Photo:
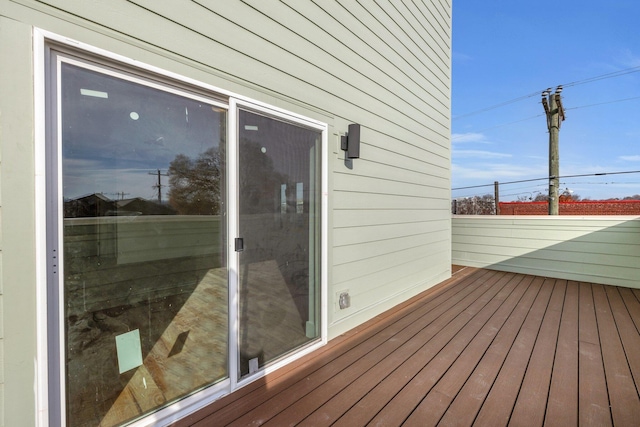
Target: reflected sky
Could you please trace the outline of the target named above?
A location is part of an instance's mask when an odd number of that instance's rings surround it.
[[[150,199],[157,198],[157,170],[166,173],[172,160],[180,153],[194,159],[208,149],[219,146],[225,135],[226,110],[192,99],[82,68],[63,62],[61,75],[62,93],[61,105],[62,117],[63,182],[65,199],[71,199],[94,193],[103,193],[112,199],[140,197]],[[166,200],[168,185],[163,190],[163,200]],[[169,183],[165,176],[163,185]]]

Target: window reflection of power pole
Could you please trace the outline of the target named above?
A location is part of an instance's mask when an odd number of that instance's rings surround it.
[[[160,169],[157,169],[157,172],[148,172],[148,174],[153,175],[157,175],[157,183],[152,188],[157,189],[158,193],[158,204],[162,204],[162,188],[164,187],[161,181],[161,177],[164,176],[169,176],[169,174],[167,173],[162,173]]]
[[[123,191],[119,191],[121,192],[109,193],[101,193],[103,194],[110,195],[114,195],[116,196],[116,200],[124,200],[125,196],[132,194]]]

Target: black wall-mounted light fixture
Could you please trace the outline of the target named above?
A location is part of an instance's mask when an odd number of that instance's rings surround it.
[[[341,149],[347,152],[347,158],[352,159],[360,157],[360,124],[349,124],[348,131],[346,135],[341,136]]]

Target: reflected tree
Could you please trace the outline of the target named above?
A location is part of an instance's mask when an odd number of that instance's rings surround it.
[[[215,146],[199,155],[195,160],[183,154],[178,154],[169,166],[169,203],[180,215],[220,215],[221,207],[220,187],[221,183],[221,157],[219,151]]]
[[[267,214],[277,212],[280,206],[279,191],[281,185],[286,184],[288,188],[293,188],[293,184],[288,182],[290,177],[276,171],[272,159],[261,145],[257,142],[242,138],[240,143],[242,147],[239,154],[240,158],[239,193],[241,210],[243,215],[256,214]]]

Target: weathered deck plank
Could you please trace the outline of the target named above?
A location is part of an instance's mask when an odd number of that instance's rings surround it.
[[[435,340],[422,347],[420,352],[416,353],[401,370],[395,372],[387,378],[383,385],[376,388],[380,395],[391,398],[379,400],[377,405],[368,408],[358,405],[337,421],[336,426],[345,426],[364,425],[370,421],[371,425],[399,425],[410,415],[428,391],[432,388],[451,365],[484,323],[497,309],[499,304],[494,297],[510,293],[510,288],[504,289],[508,283],[510,278],[506,277],[497,281],[494,286],[486,292],[437,334]],[[396,389],[403,384],[403,388],[396,393]],[[388,401],[385,406],[384,400]]]
[[[601,347],[594,305],[592,288],[590,284],[581,282],[579,292],[579,356],[578,360],[579,366],[579,425],[607,426],[612,424],[609,406],[609,401],[602,357]]]
[[[553,291],[543,319],[525,375],[510,421],[514,425],[542,425],[544,421],[545,410],[549,391],[561,316],[567,281],[555,280]],[[548,280],[548,287],[552,284],[554,280]]]
[[[558,342],[551,380],[545,420],[545,426],[555,426],[559,425],[570,426],[578,424],[578,358],[574,356],[578,353],[578,282],[568,282],[566,290],[565,300],[558,335]]]
[[[631,374],[618,329],[613,316],[610,301],[603,285],[593,285],[597,321],[600,329],[607,332],[601,334],[601,346],[610,401],[612,418],[614,425],[632,425],[640,421],[640,400]],[[630,356],[637,358],[637,354]]]
[[[634,290],[515,274],[467,268],[462,270],[436,291],[430,291],[380,316],[353,332],[337,338],[325,347],[176,423],[175,427],[223,425],[305,425],[309,426],[412,425],[467,426],[546,425],[627,426],[640,420],[640,357],[640,293]]]
[[[538,333],[551,295],[552,287],[546,286],[542,278],[536,278],[535,282],[540,283],[541,288],[505,360],[499,374],[476,419],[477,425],[492,425],[496,426],[507,425],[520,389],[535,342]]]

